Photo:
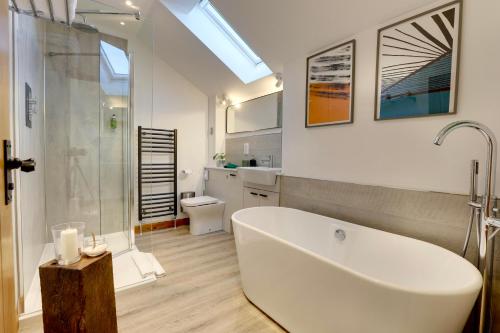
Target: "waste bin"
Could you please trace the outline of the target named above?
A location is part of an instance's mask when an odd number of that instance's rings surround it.
[[[181,192],[180,196],[180,200],[187,198],[191,198],[196,196],[194,191],[189,191],[185,192]],[[183,208],[181,204],[180,206],[181,212],[183,212]]]

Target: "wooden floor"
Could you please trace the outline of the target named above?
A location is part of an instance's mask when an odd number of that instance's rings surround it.
[[[152,251],[166,270],[168,275],[153,284],[121,292],[117,296],[118,331],[126,333],[150,333],[209,332],[213,333],[226,332],[284,332],[281,328],[251,304],[247,300],[242,292],[234,239],[232,235],[222,232],[201,236],[191,236],[187,227],[181,227],[176,230],[168,231],[159,231],[136,240],[137,245],[141,251]],[[41,317],[22,322],[20,332],[27,333],[42,332]]]

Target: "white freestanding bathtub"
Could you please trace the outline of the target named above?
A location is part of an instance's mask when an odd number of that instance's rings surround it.
[[[279,207],[258,207],[241,210],[233,214],[232,218],[242,282],[244,292],[250,301],[290,332],[369,333],[461,333],[482,285],[480,272],[467,261],[446,249],[421,241],[298,210]],[[346,237],[342,241],[342,230]]]

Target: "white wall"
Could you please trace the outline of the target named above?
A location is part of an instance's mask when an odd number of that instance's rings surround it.
[[[133,63],[134,67],[133,80],[133,93],[132,102],[133,106],[134,128],[131,140],[133,144],[131,148],[133,156],[133,176],[134,202],[133,210],[131,218],[131,225],[138,225],[138,153],[137,149],[138,139],[138,126],[152,127],[153,97],[153,74],[154,58],[152,45],[152,40],[133,38],[125,35],[121,37],[128,39],[129,43],[129,50],[133,55]],[[133,238],[135,236],[134,232],[131,232]]]
[[[464,0],[462,34],[461,60],[459,80],[458,111],[457,115],[400,120],[374,121],[375,82],[377,29],[398,20],[391,21],[349,37],[344,40],[357,39],[354,124],[306,129],[304,125],[305,105],[306,54],[297,55],[296,59],[284,65],[283,162],[285,175],[403,188],[460,193],[468,193],[470,159],[478,158],[483,168],[486,145],[483,138],[472,130],[462,129],[449,136],[441,148],[432,144],[433,137],[447,123],[461,119],[469,119],[486,123],[500,139],[500,109],[497,99],[500,89],[500,45],[498,41],[500,0]],[[311,50],[311,54],[330,45],[318,45],[318,50]],[[412,13],[416,14],[436,5]],[[343,41],[332,41],[332,46]],[[321,35],[329,31],[319,31]],[[402,18],[410,17],[411,13]]]
[[[207,166],[215,166],[216,164],[214,160],[213,161],[213,156],[217,153],[225,152],[225,106],[222,106],[218,97],[216,96],[210,96],[208,99],[208,157]]]
[[[207,160],[208,143],[207,139],[208,117],[208,97],[200,91],[165,62],[155,57],[154,66],[154,78],[153,113],[152,126],[156,128],[178,129],[178,193],[185,191],[195,191],[197,195],[202,195],[203,170]],[[182,175],[181,170],[192,170],[192,175]]]

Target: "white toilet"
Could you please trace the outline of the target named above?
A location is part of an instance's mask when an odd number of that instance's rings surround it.
[[[207,196],[202,196],[198,197],[188,198],[181,200],[181,205],[186,213],[188,214],[190,221],[190,233],[193,235],[199,235],[208,233],[218,231],[223,229],[223,217],[225,204],[226,203],[215,198]]]

